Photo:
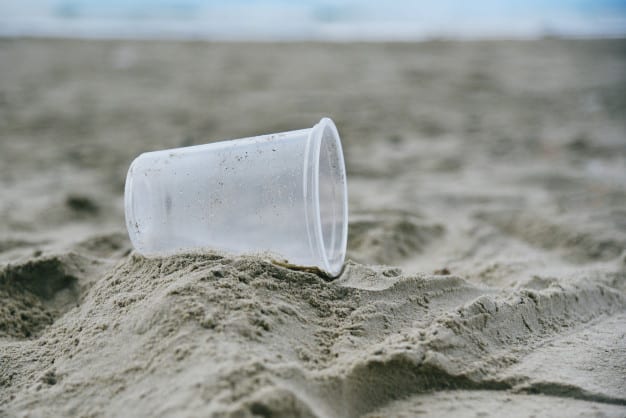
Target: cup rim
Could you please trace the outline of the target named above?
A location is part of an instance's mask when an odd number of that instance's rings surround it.
[[[308,163],[310,163],[311,174],[310,183],[312,195],[313,215],[309,218],[313,225],[309,224],[313,229],[310,233],[311,243],[320,256],[325,271],[334,277],[338,276],[343,269],[347,247],[348,219],[348,199],[346,169],[340,137],[335,124],[330,118],[324,117],[312,128],[309,137]],[[332,265],[329,259],[330,248],[326,248],[322,228],[319,175],[320,165],[320,154],[323,136],[327,130],[329,130],[337,152],[336,158],[339,168],[338,183],[341,183],[340,189],[342,202],[341,224],[339,249],[340,255]]]

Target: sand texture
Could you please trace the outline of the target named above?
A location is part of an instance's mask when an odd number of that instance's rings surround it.
[[[250,44],[13,40],[0,41],[0,416],[166,417],[501,417],[626,417],[626,44],[625,40],[505,42],[428,42],[420,44]],[[133,252],[123,225],[123,187],[127,166],[139,152],[307,127],[326,115],[333,117],[341,133],[347,162],[350,200],[349,260],[341,277],[331,282],[312,273],[291,270],[255,256],[236,257],[211,251],[148,259]]]

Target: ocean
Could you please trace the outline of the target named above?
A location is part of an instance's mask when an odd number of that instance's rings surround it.
[[[482,0],[466,2],[452,0],[422,1],[390,0],[386,1],[260,0],[205,1],[199,0],[4,0],[0,2],[0,37],[43,37],[181,39],[286,41],[310,40],[329,41],[406,41],[439,38],[459,39],[565,37],[583,38],[594,37],[621,37],[626,35],[626,0],[554,0],[550,1],[528,0]]]

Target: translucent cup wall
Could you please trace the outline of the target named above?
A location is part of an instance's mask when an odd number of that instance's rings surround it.
[[[345,168],[340,140],[334,123],[325,117],[313,128],[189,147],[145,153],[135,159],[129,169],[126,182],[125,205],[127,227],[133,245],[138,252],[145,255],[168,254],[203,248],[216,249],[236,254],[249,253],[265,253],[295,265],[317,267],[334,277],[340,273],[345,258],[347,235],[347,192]]]

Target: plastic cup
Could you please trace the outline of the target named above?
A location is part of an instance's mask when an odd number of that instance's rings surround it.
[[[312,128],[188,147],[143,153],[133,161],[128,171],[125,188],[125,209],[127,228],[134,248],[143,255],[173,254],[201,248],[216,249],[235,254],[252,254],[265,253],[287,263],[304,267],[315,267],[333,277],[341,273],[346,253],[348,217],[346,173],[339,134],[331,119],[324,118]]]

